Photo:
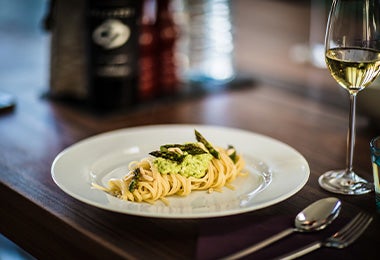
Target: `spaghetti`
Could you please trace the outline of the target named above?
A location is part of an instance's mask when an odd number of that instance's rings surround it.
[[[166,197],[174,195],[185,196],[196,190],[206,190],[209,192],[217,191],[221,192],[223,187],[234,189],[231,182],[235,180],[237,176],[243,175],[242,170],[244,167],[244,159],[239,155],[237,155],[235,149],[231,146],[226,149],[220,148],[214,149],[196,130],[196,134],[202,138],[197,138],[198,142],[182,145],[169,145],[161,146],[160,151],[152,152],[156,158],[150,157],[137,161],[131,162],[129,165],[130,172],[124,177],[120,179],[110,179],[108,183],[108,187],[104,187],[97,184],[93,183],[93,187],[104,191],[123,200],[153,203],[158,200],[162,200],[164,203],[168,204]],[[187,171],[190,166],[191,170]]]

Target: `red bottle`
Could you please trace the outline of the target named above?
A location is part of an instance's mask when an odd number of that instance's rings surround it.
[[[151,100],[157,96],[158,89],[159,85],[159,68],[158,57],[159,45],[158,38],[159,34],[157,28],[157,0],[145,0],[143,4],[139,39],[140,49],[139,67],[140,71],[139,75],[139,88],[138,95],[140,101],[146,101]]]
[[[159,76],[160,93],[165,96],[174,94],[177,92],[178,84],[177,67],[175,53],[175,44],[178,37],[178,30],[174,21],[170,6],[170,0],[158,0],[158,16],[157,25],[159,33],[159,62],[160,78]]]

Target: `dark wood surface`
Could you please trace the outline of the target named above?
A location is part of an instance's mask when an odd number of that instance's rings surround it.
[[[301,64],[294,61],[289,54],[292,47],[297,44],[307,44],[309,40],[309,5],[294,1],[234,1],[236,36],[236,62],[239,70],[254,77],[254,83],[237,88],[191,98],[152,103],[124,112],[105,114],[94,113],[74,105],[47,99],[41,96],[47,89],[47,79],[35,78],[45,73],[35,73],[35,66],[21,66],[22,60],[9,68],[1,67],[3,78],[1,89],[14,95],[17,100],[16,109],[0,114],[0,232],[40,259],[126,259],[193,259],[200,256],[199,245],[203,235],[212,232],[210,220],[198,219],[188,219],[182,220],[146,218],[110,212],[87,205],[67,195],[56,186],[51,177],[50,169],[55,156],[65,148],[89,136],[115,129],[154,124],[200,124],[217,125],[243,129],[269,136],[288,144],[304,155],[311,169],[310,177],[306,185],[292,197],[273,206],[240,215],[214,219],[220,230],[233,224],[240,229],[249,224],[283,216],[294,216],[303,208],[315,200],[329,196],[337,196],[343,203],[341,219],[350,219],[361,209],[373,215],[374,220],[370,227],[355,244],[345,250],[321,249],[305,257],[311,259],[325,256],[349,259],[373,259],[379,243],[380,215],[376,212],[373,193],[359,196],[345,196],[328,193],[318,186],[317,179],[326,170],[345,167],[346,133],[348,125],[348,97],[333,81],[326,70],[317,68],[307,63]],[[380,132],[359,112],[354,165],[360,175],[372,181],[372,175],[369,151],[369,140]],[[273,257],[290,249],[279,244]]]

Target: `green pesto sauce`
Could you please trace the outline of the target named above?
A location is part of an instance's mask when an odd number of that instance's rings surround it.
[[[161,174],[176,173],[180,174],[185,177],[189,177],[191,176],[197,178],[202,178],[205,174],[211,160],[212,160],[213,156],[208,153],[203,154],[193,155],[188,154],[181,163],[176,162],[168,159],[160,158],[154,158],[153,163]]]

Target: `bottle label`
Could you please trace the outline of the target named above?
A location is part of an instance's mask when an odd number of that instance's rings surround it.
[[[89,13],[90,21],[89,35],[91,43],[91,64],[93,77],[111,78],[130,77],[134,77],[137,72],[137,65],[138,55],[136,51],[138,47],[137,12],[135,5],[131,5],[122,7],[102,6],[92,6]],[[108,2],[102,2],[104,6]]]
[[[112,49],[120,47],[125,44],[128,40],[131,32],[129,27],[121,22],[120,20],[116,19],[107,19],[95,29],[92,35],[92,38],[95,43],[99,45],[105,49]]]

